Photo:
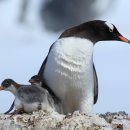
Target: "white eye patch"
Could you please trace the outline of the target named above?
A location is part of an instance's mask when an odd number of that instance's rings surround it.
[[[109,28],[112,32],[114,28],[114,27],[111,23],[105,22],[105,23]]]

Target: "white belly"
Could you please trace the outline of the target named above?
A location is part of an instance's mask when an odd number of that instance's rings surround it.
[[[36,111],[40,109],[44,110],[49,111],[55,110],[56,109],[52,106],[51,105],[49,101],[48,103],[48,99],[47,99],[40,103],[41,102],[32,102],[28,103],[25,101],[20,100],[18,97],[16,98],[15,99],[15,108],[18,109],[22,109],[26,112],[31,112]],[[47,96],[46,98],[48,98]]]
[[[63,104],[64,109],[63,107],[65,113],[72,112],[75,110],[79,110],[81,106],[81,102],[85,100],[92,100],[87,102],[93,102],[93,91],[94,87],[93,78],[93,63],[92,59],[93,47],[93,43],[85,39],[77,38],[69,37],[71,38],[63,38],[58,40],[52,48],[49,54],[45,68],[44,73],[44,78],[47,83],[49,86],[53,91],[61,100]]]

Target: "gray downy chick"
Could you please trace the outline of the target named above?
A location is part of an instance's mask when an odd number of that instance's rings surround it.
[[[49,98],[53,100],[56,111],[62,114],[63,114],[63,111],[62,106],[63,108],[61,101],[53,94],[55,93],[53,93],[49,90],[48,89],[48,88],[45,83],[41,83],[43,82],[41,81],[39,76],[37,75],[35,75],[31,77],[29,81],[31,84],[32,85],[36,86],[40,89],[43,90],[47,89],[49,93],[49,96],[52,98]]]
[[[19,111],[24,110],[22,111],[29,113],[27,112],[31,112],[42,109],[43,110],[50,111],[55,109],[53,101],[49,95],[48,91],[44,89],[45,90],[42,90],[37,87],[33,85],[21,85],[17,83],[11,79],[5,79],[2,83],[0,87],[0,90],[4,90],[9,91],[14,94],[15,98],[14,104],[17,111],[21,110]]]

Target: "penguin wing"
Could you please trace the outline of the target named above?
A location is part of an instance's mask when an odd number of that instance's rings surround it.
[[[47,60],[49,54],[54,43],[50,46],[48,54],[43,62],[37,75],[41,78],[39,79],[42,79],[43,74]]]
[[[94,75],[93,73],[94,79],[94,104],[96,104],[98,97],[98,80],[95,67],[93,63],[93,68],[94,72],[93,70]]]
[[[8,114],[9,112],[13,110],[14,106],[14,104],[15,100],[14,100],[8,111],[7,111],[3,114]]]
[[[44,80],[43,82],[43,76],[42,78],[44,71],[47,60],[49,54],[52,48],[52,46],[56,43],[54,43],[50,46],[48,54],[43,62],[39,71],[37,75],[39,76],[43,83],[42,82],[42,87],[47,89],[52,96],[55,103],[59,103],[61,101],[59,99],[49,87],[45,82]]]

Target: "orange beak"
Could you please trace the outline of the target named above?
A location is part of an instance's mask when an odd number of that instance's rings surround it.
[[[4,87],[0,86],[0,90],[4,90]]]
[[[119,39],[124,42],[129,43],[130,43],[130,41],[124,37],[122,36],[118,36]]]

